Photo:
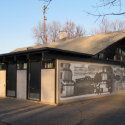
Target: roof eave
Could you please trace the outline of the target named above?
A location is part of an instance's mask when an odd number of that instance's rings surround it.
[[[81,53],[73,51],[65,50],[55,48],[45,47],[43,48],[41,48],[29,50],[14,52],[10,53],[0,54],[0,57],[8,56],[19,55],[24,54],[28,54],[33,52],[46,51],[46,50],[49,51],[57,51],[60,52],[58,51],[63,52],[74,54],[80,55],[89,56],[90,57],[94,55],[89,54]]]

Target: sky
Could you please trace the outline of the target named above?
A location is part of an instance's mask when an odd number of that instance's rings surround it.
[[[33,46],[35,43],[35,39],[33,39],[33,35],[32,30],[38,23],[38,21],[43,21],[42,7],[45,3],[43,1],[37,0],[0,0],[0,54],[7,53],[8,53],[14,50],[14,49],[29,46]],[[75,24],[79,24],[85,27],[85,29],[89,32],[93,27],[97,27],[101,20],[96,21],[97,17],[91,16],[85,13],[84,11],[92,12],[93,13],[97,13],[97,11],[91,6],[96,6],[97,4],[95,3],[99,3],[100,0],[52,0],[47,10],[47,11],[46,15],[47,19],[46,23],[49,23],[54,20],[59,21],[63,24],[66,20],[70,20],[75,22]],[[100,9],[100,12],[112,12],[120,11],[118,7],[113,7],[115,8],[106,8]],[[112,21],[112,20],[119,19],[123,19],[124,21],[125,17],[123,16],[108,16],[107,18]],[[124,6],[122,6],[123,10]]]

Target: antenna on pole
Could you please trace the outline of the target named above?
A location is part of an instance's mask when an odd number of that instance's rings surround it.
[[[47,19],[45,15],[45,13],[47,8],[44,4],[42,7],[42,9],[44,17],[44,37],[43,44],[47,42],[45,35],[45,30],[46,26],[45,28],[45,22]]]

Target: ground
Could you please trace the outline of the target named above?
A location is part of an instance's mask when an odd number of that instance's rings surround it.
[[[125,125],[125,94],[121,94],[117,95],[112,96],[95,99],[77,102],[67,104],[59,106],[55,106],[38,103],[24,100],[20,100],[11,98],[0,98],[0,125]]]

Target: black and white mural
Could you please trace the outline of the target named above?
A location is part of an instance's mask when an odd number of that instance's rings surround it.
[[[118,66],[96,65],[71,63],[60,63],[60,97],[61,99],[65,99],[71,97],[86,96],[84,97],[90,96],[108,94],[110,94],[114,92],[121,92],[125,91],[125,69]]]

